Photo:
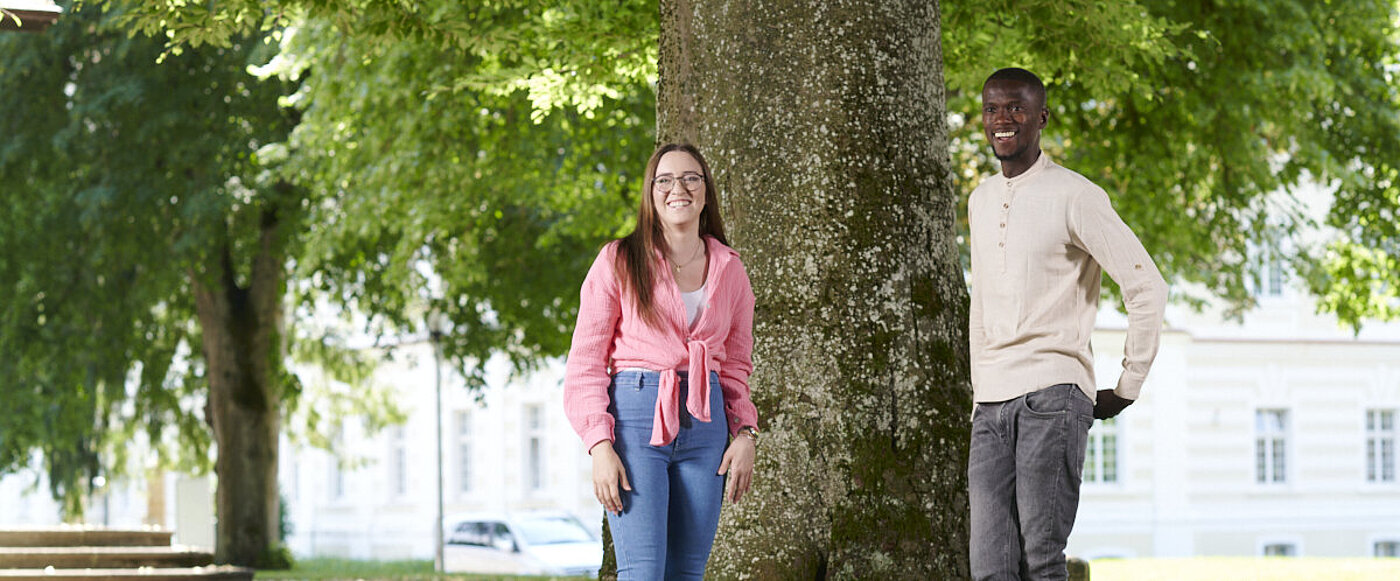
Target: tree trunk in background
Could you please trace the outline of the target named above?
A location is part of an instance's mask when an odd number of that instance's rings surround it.
[[[721,192],[730,239],[744,257],[757,297],[753,391],[763,432],[753,494],[736,507],[726,506],[707,579],[955,579],[967,577],[968,511],[965,480],[971,405],[966,332],[967,294],[956,245],[954,192],[950,175],[938,3],[925,0],[662,0],[658,139],[693,142],[707,155]]]
[[[216,473],[216,562],[256,567],[267,549],[278,539],[278,437],[280,432],[282,300],[284,292],[283,254],[278,245],[276,213],[270,210],[263,216],[261,240],[246,287],[237,284],[230,254],[226,249],[218,263],[210,267],[218,276],[192,276],[210,388],[205,417],[212,427],[217,448]]]
[[[610,525],[604,512],[602,519],[602,533],[601,538],[604,549],[604,556],[598,572],[598,577],[599,581],[616,581],[617,577],[617,564],[615,551],[610,530]]]

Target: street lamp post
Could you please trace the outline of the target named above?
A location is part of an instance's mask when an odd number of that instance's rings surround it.
[[[444,573],[444,493],[443,460],[442,393],[442,372],[441,355],[442,321],[439,313],[429,315],[428,324],[434,357],[435,383],[436,452],[436,481],[437,485],[436,504],[435,548],[435,572]]]

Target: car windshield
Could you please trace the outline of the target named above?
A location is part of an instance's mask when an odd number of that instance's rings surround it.
[[[592,535],[575,519],[568,517],[536,517],[524,519],[518,522],[517,532],[528,545],[543,545],[594,541]]]

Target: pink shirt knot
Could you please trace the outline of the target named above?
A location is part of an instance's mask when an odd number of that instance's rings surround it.
[[[692,340],[686,344],[689,361],[687,374],[689,387],[686,404],[686,408],[695,419],[702,422],[711,422],[708,347],[704,341]],[[653,420],[653,428],[650,444],[654,446],[664,446],[673,441],[679,431],[679,377],[675,369],[669,369],[661,373],[658,397]]]

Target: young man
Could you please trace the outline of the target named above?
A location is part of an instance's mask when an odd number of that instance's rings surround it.
[[[1140,242],[1114,211],[1105,192],[1084,177],[1052,162],[1039,146],[1040,133],[1049,120],[1044,84],[1028,70],[1009,68],[993,73],[982,91],[984,133],[1002,167],[1001,175],[989,177],[970,195],[968,212],[971,234],[972,283],[970,313],[971,366],[975,405],[968,476],[971,510],[971,566],[974,580],[1067,579],[1064,551],[1076,514],[1088,430],[1094,418],[1112,418],[1136,399],[1156,353],[1168,287]],[[1122,373],[1114,389],[1096,390],[1090,341],[1100,294],[1101,268],[1122,288],[1129,320]]]

